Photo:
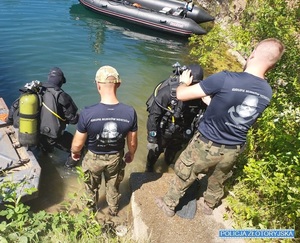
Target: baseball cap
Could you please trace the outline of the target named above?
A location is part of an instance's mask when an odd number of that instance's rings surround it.
[[[191,74],[193,75],[193,79],[192,83],[196,83],[203,79],[203,71],[202,67],[198,64],[192,64],[187,66],[188,69],[191,70]]]
[[[96,74],[95,81],[101,83],[121,83],[121,80],[119,74],[116,69],[110,66],[103,66],[99,68]],[[111,80],[107,80],[108,77],[111,77],[115,80],[109,79]]]

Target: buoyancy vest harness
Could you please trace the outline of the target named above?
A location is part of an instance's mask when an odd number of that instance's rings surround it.
[[[178,100],[176,96],[176,90],[179,84],[179,75],[174,75],[159,83],[155,88],[152,94],[149,98],[146,103],[147,107],[147,111],[150,112],[151,107],[154,101],[164,112],[164,113],[161,119],[159,126],[162,131],[170,133],[174,133],[176,129],[176,119],[178,119],[182,116],[181,111],[183,106],[183,102]],[[160,90],[168,85],[169,87],[169,92],[170,98],[171,96],[170,102],[167,107],[163,106],[156,98],[159,91]]]
[[[42,90],[42,99],[43,99],[41,108],[40,117],[40,134],[42,134],[55,139],[61,135],[63,131],[66,127],[65,119],[58,115],[58,99],[59,95],[64,91],[60,90],[55,90],[55,88],[47,88]]]

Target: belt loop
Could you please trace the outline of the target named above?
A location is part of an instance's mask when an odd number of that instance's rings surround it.
[[[212,141],[208,141],[207,146],[206,145],[207,149],[210,149],[213,144],[213,142]]]
[[[224,155],[224,153],[225,145],[221,145],[220,150],[220,154],[223,155]]]

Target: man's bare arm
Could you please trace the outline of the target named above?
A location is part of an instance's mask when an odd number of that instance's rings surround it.
[[[186,70],[181,74],[180,79],[180,84],[182,85],[179,85],[176,91],[177,99],[184,101],[196,99],[205,97],[206,95],[200,86],[199,83],[193,85],[189,85],[192,83],[193,77],[194,76],[190,76],[191,72],[190,70]]]
[[[79,160],[80,159],[81,151],[84,145],[87,138],[87,133],[82,133],[76,130],[75,134],[73,138],[71,149],[71,153],[72,159],[77,160]]]
[[[133,132],[129,132],[127,136],[127,143],[128,151],[125,156],[125,162],[128,163],[132,162],[134,158],[134,155],[137,149],[138,142],[137,137],[137,131]]]

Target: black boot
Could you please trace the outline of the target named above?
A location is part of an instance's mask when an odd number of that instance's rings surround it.
[[[164,159],[167,165],[175,164],[174,163],[175,157],[177,153],[177,151],[178,151],[180,150],[175,150],[168,148],[165,151],[164,155]]]
[[[152,150],[149,150],[147,157],[146,172],[154,172],[154,166],[159,156],[159,153]]]
[[[145,172],[154,172],[154,165],[149,164],[147,163]]]

